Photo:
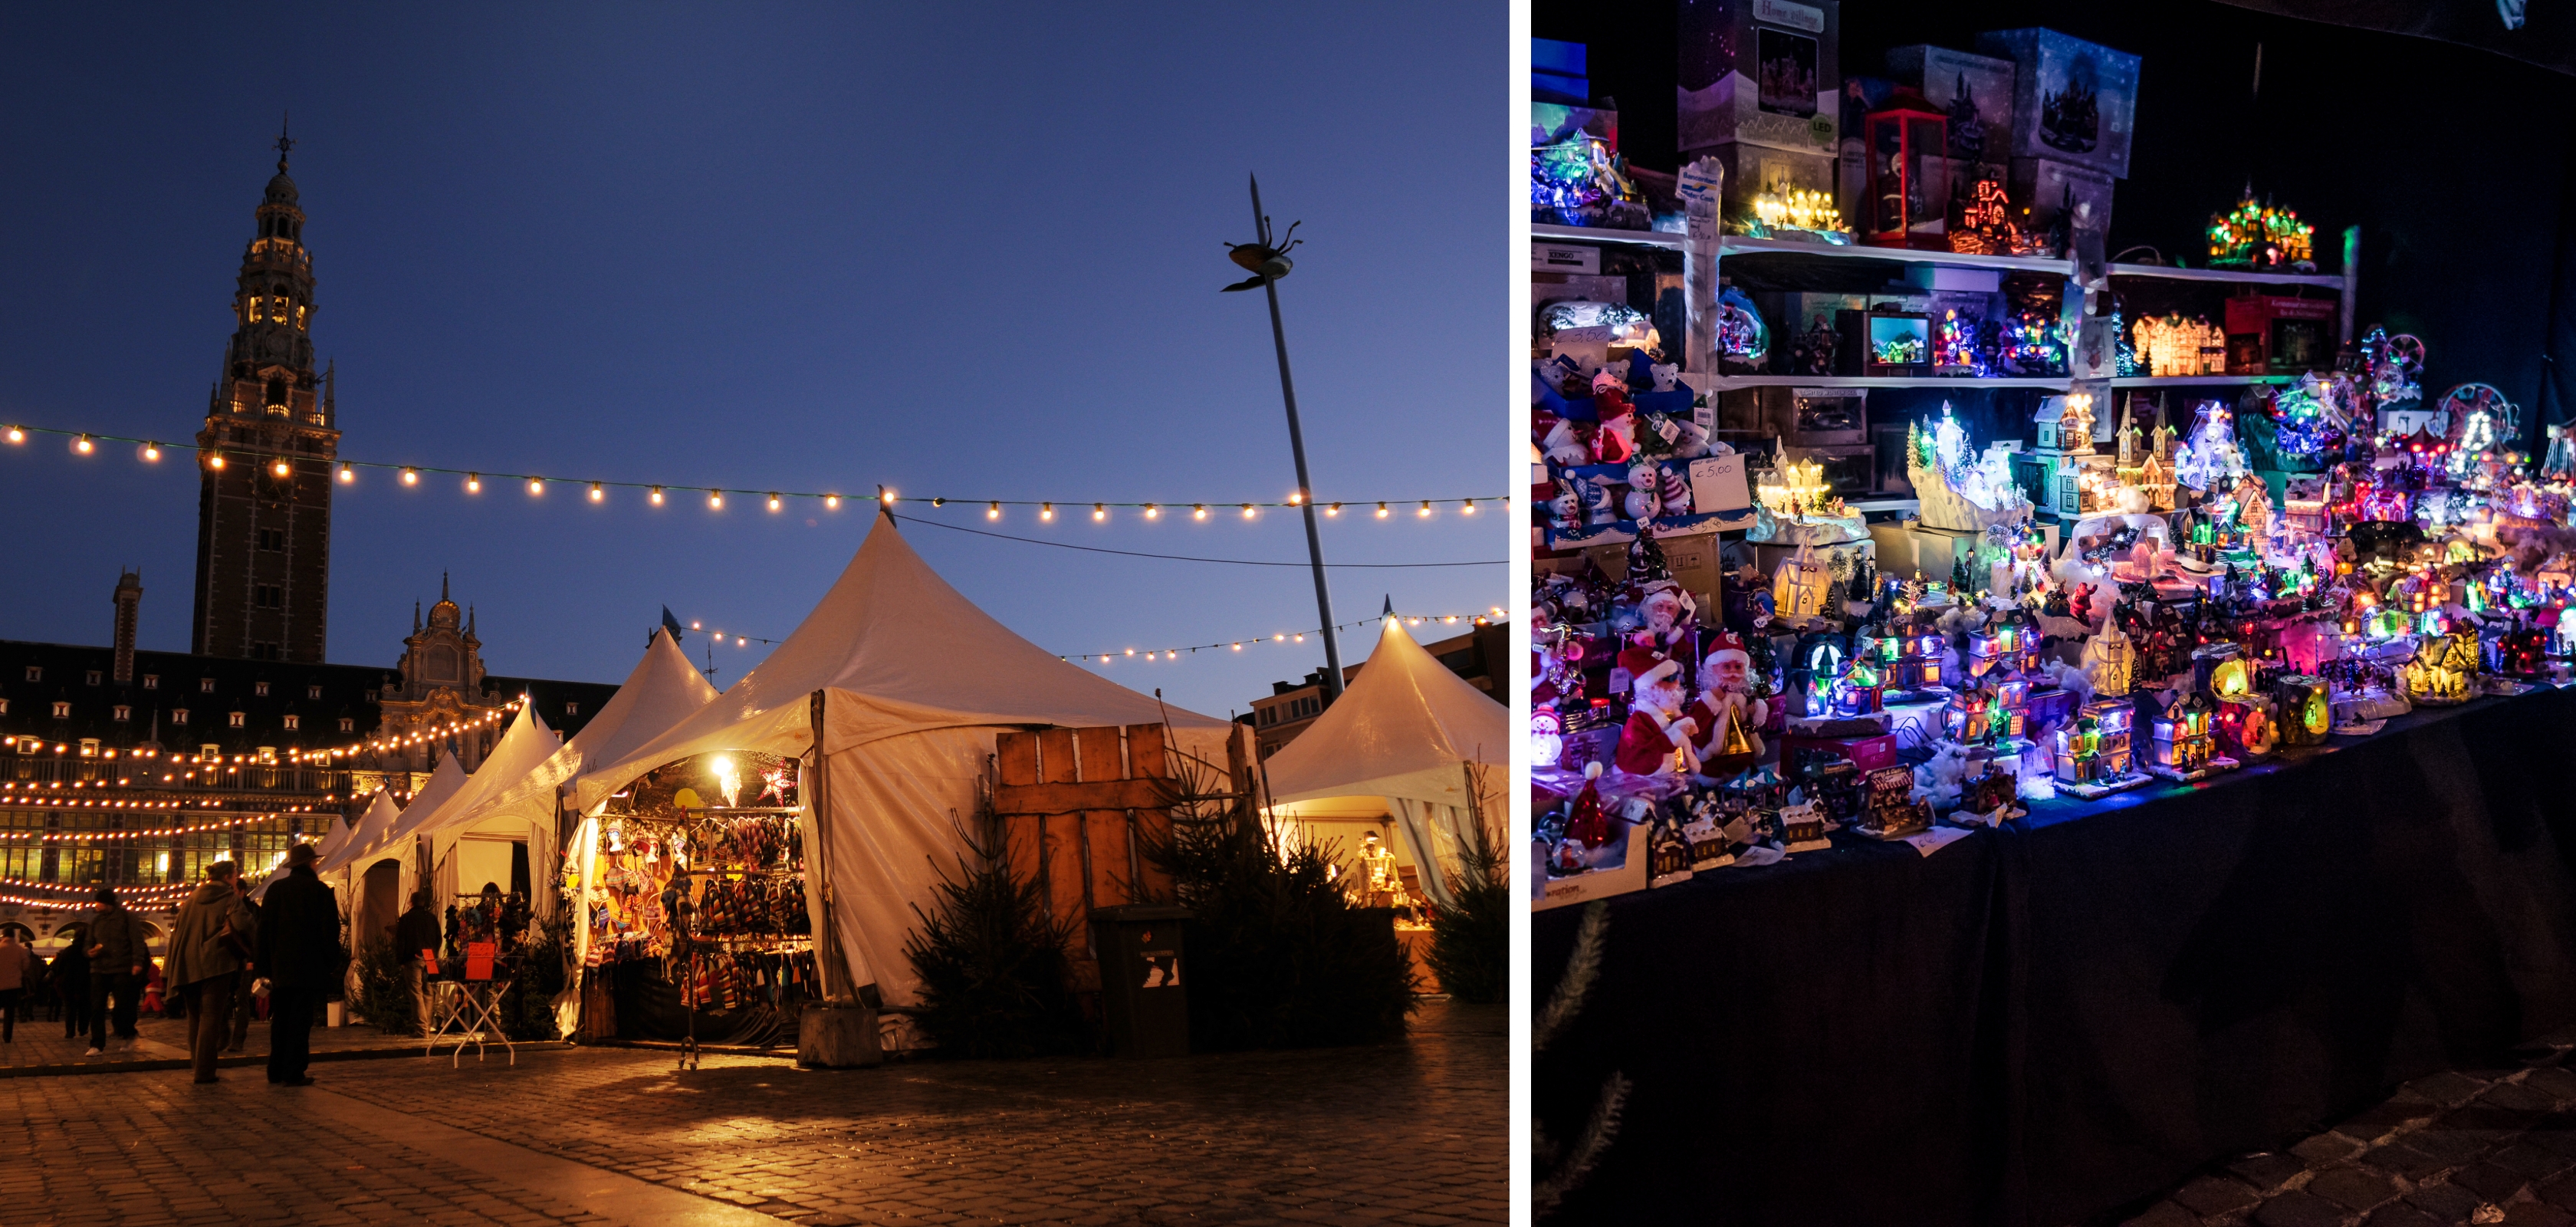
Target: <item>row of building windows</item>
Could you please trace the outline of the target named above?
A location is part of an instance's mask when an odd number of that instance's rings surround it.
[[[170,710],[171,724],[185,726],[191,723],[191,711],[185,707]],[[56,719],[68,719],[72,717],[71,703],[67,701],[55,701],[52,705],[52,716]],[[131,722],[132,710],[130,705],[119,704],[112,707],[112,720],[116,722]],[[228,728],[246,728],[246,713],[238,711],[226,712]],[[283,728],[290,731],[301,730],[301,714],[287,714],[281,717]],[[337,722],[338,732],[354,732],[354,717],[339,717]],[[9,700],[0,697],[0,716],[9,715]]]
[[[1266,726],[1314,716],[1320,712],[1320,699],[1316,697],[1297,698],[1286,703],[1259,709],[1261,724]]]
[[[326,831],[337,816],[325,812],[254,819],[237,828],[146,840],[118,840],[96,843],[11,839],[0,845],[0,877],[44,883],[134,885],[193,881],[215,860],[229,860],[263,873],[304,833],[308,822],[316,833]],[[101,832],[116,829],[102,824],[98,815],[0,811],[0,831]]]
[[[24,671],[25,681],[39,683],[44,679],[42,666],[27,666]],[[103,685],[105,672],[99,670],[88,670],[85,674],[85,684],[92,686]],[[146,690],[159,690],[161,678],[156,674],[145,674],[142,678],[142,688]],[[265,681],[257,681],[253,683],[254,697],[270,697],[272,683]],[[217,679],[205,677],[200,679],[200,693],[215,693]],[[319,685],[307,686],[307,699],[316,700],[323,698],[323,687]],[[265,586],[264,591],[273,593],[277,590],[272,586]]]

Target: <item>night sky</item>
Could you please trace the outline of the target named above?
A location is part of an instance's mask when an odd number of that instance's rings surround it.
[[[661,607],[728,632],[783,638],[844,565],[873,517],[864,502],[762,510],[766,489],[948,495],[943,521],[1120,550],[1303,561],[1293,514],[1187,516],[984,520],[983,498],[1234,503],[1283,498],[1294,484],[1266,314],[1219,243],[1252,237],[1245,173],[1258,172],[1271,214],[1308,241],[1281,290],[1317,495],[1350,500],[1501,495],[1514,475],[1505,422],[1507,221],[1514,194],[1505,15],[1443,5],[1369,3],[1249,9],[1226,6],[59,6],[13,10],[0,43],[9,176],[0,193],[9,293],[0,317],[0,420],[183,442],[198,429],[229,333],[233,284],[286,109],[317,283],[316,352],[336,364],[344,458],[740,490],[716,513],[695,493],[651,509],[638,491],[592,506],[570,485],[532,500],[517,483],[429,477],[412,490],[375,471],[336,494],[329,660],[394,665],[416,601],[435,601],[442,569],[476,613],[494,673],[615,682],[632,666]],[[78,459],[59,437],[0,448],[0,638],[105,644],[119,565],[143,570],[142,647],[187,650],[198,480],[185,454],[148,466],[119,444]],[[1306,571],[1125,559],[919,528],[907,538],[952,583],[1015,631],[1059,654],[1208,643],[1315,626]],[[1107,676],[1221,717],[1322,662],[1310,642],[1107,667]],[[1331,562],[1502,560],[1512,520],[1490,506],[1472,519],[1346,512],[1323,536]],[[1479,612],[1507,602],[1506,567],[1335,571],[1336,614]],[[763,653],[730,644],[716,651],[723,688]],[[1375,638],[1348,632],[1347,662]]]

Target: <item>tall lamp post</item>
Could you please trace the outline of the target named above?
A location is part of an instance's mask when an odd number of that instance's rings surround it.
[[[1256,177],[1251,180],[1251,197],[1258,239],[1253,243],[1227,244],[1231,260],[1254,275],[1222,289],[1229,292],[1261,287],[1267,296],[1297,482],[1296,498],[1303,516],[1326,658],[1322,696],[1329,705],[1343,690],[1343,674],[1320,539],[1276,289],[1277,282],[1294,268],[1286,253],[1300,242],[1292,237],[1297,224],[1293,222],[1286,235],[1274,236],[1269,217],[1262,211]]]

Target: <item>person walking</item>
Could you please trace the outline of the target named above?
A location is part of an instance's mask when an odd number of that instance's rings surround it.
[[[27,991],[41,981],[45,962],[27,946],[19,943],[16,929],[0,925],[0,1044],[14,1043],[14,1026],[20,1004]]]
[[[270,1040],[267,1073],[271,1084],[306,1087],[315,1081],[307,1074],[313,1016],[342,985],[345,969],[336,894],[314,871],[316,848],[310,843],[298,843],[288,851],[288,876],[270,885],[260,915],[256,963],[271,985]]]
[[[432,893],[422,888],[413,893],[410,909],[399,918],[394,931],[395,955],[406,970],[406,980],[411,992],[416,1026],[422,1035],[431,1031],[431,1007],[426,980],[427,969],[441,941],[439,919],[432,907]]]
[[[112,887],[101,885],[93,895],[101,906],[86,921],[85,936],[89,978],[88,1009],[91,1043],[85,1055],[101,1056],[109,1042],[111,1016],[108,1002],[114,997],[113,1025],[115,1037],[129,1048],[137,1037],[136,1023],[143,981],[150,962],[148,933],[142,921],[121,906]]]
[[[70,942],[53,959],[48,979],[65,1027],[64,1039],[76,1039],[87,1029],[89,994],[89,959],[84,938]]]
[[[228,1024],[233,996],[245,972],[254,968],[256,922],[235,864],[227,860],[208,865],[206,882],[180,909],[170,941],[164,983],[185,994],[195,1083],[217,1082],[216,1064]]]

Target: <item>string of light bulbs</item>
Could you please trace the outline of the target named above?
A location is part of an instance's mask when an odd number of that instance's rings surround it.
[[[1123,649],[1117,652],[1060,654],[1058,659],[1070,662],[1131,658],[1176,660],[1183,653],[1220,649],[1239,651],[1246,646],[1260,646],[1266,643],[1303,643],[1308,635],[1321,633],[1313,630],[1293,632],[1275,632],[1270,635],[1207,644],[1148,649]],[[1479,626],[1501,621],[1504,613],[1499,606],[1483,614],[1397,615],[1411,625],[1419,626],[1427,622],[1453,626],[1463,621]],[[769,638],[707,631],[719,646],[729,639],[746,648],[751,641],[773,645],[781,641]],[[1336,625],[1336,630],[1348,630],[1382,622],[1382,616]],[[701,631],[701,623],[693,619],[689,625],[690,631]]]
[[[1232,516],[1255,520],[1262,511],[1305,506],[1299,492],[1277,501],[1172,502],[1074,499],[908,498],[880,485],[873,496],[811,491],[758,490],[675,483],[573,478],[491,472],[489,481],[522,484],[531,497],[541,497],[554,487],[584,487],[588,502],[603,503],[611,490],[645,491],[650,505],[661,506],[671,497],[702,497],[710,510],[723,510],[728,495],[762,500],[769,511],[780,512],[789,500],[821,503],[826,510],[837,510],[844,501],[871,497],[882,505],[981,508],[988,520],[1001,521],[1009,508],[1034,508],[1039,522],[1056,521],[1061,506],[1069,516],[1087,512],[1094,521],[1107,521],[1114,512],[1136,511],[1147,521],[1185,517],[1197,523]],[[23,424],[0,428],[0,439],[21,447],[32,434],[69,438],[74,455],[90,456],[106,443],[132,444],[143,461],[156,464],[165,452],[197,452],[205,465],[218,470],[239,459],[271,467],[280,478],[291,475],[299,463],[328,465],[339,484],[354,484],[359,470],[394,471],[403,486],[418,486],[427,474],[461,478],[466,494],[481,494],[488,479],[484,470],[346,459],[321,461],[314,457],[231,445],[203,446]],[[1457,497],[1344,500],[1318,503],[1329,519],[1349,513],[1384,520],[1400,518],[1427,519],[1453,504],[1461,515],[1475,516],[1486,505],[1509,505],[1508,497]]]
[[[282,813],[264,813],[241,816],[225,821],[175,827],[87,832],[53,832],[30,830],[0,832],[0,842],[51,844],[103,843],[123,840],[176,838],[191,835],[232,830],[254,822],[281,819],[289,816]],[[8,799],[0,798],[0,804],[6,804]]]
[[[1317,635],[1320,631],[1309,630],[1297,632],[1275,632],[1270,635],[1212,643],[1140,650],[1131,648],[1110,652],[1085,653],[1058,657],[1069,662],[1113,662],[1121,659],[1177,661],[1185,654],[1193,655],[1202,651],[1240,652],[1247,647],[1304,643],[1308,635]],[[1410,626],[1429,624],[1454,625],[1463,622],[1476,626],[1501,622],[1504,612],[1497,606],[1485,614],[1393,615]],[[1339,632],[1375,625],[1384,621],[1384,615],[1340,624],[1334,628]]]

